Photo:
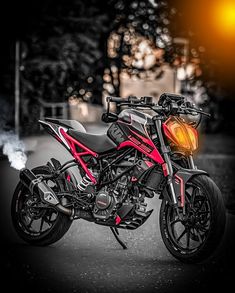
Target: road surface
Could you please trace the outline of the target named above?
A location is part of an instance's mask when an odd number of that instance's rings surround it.
[[[160,201],[155,197],[150,203],[149,208],[154,208],[153,214],[143,226],[134,231],[121,231],[121,235],[128,246],[128,250],[123,250],[115,240],[111,232],[108,228],[81,220],[75,221],[66,235],[57,243],[48,247],[33,247],[24,243],[18,238],[13,229],[10,216],[10,204],[13,191],[18,180],[18,171],[10,168],[7,160],[0,160],[1,182],[1,224],[2,236],[1,247],[3,263],[2,285],[6,283],[8,292],[13,288],[27,292],[67,292],[71,293],[80,292],[190,292],[205,292],[213,288],[224,289],[230,284],[234,285],[233,274],[230,268],[234,261],[234,249],[235,217],[227,212],[227,222],[225,234],[222,243],[213,257],[204,264],[194,265],[183,264],[172,257],[165,247],[160,234],[158,220]],[[218,184],[228,197],[234,192],[229,183],[233,177],[230,170],[231,162],[234,158],[231,152],[221,153],[218,158],[213,153],[213,147],[207,145],[198,156],[197,162],[210,171]],[[27,167],[31,168],[40,164],[44,164],[52,157],[58,158],[63,162],[70,158],[65,149],[49,136],[24,138],[29,153]],[[89,131],[100,134],[105,128],[89,126]]]

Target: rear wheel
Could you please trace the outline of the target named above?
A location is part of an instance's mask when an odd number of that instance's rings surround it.
[[[14,193],[12,201],[11,209],[12,221],[15,229],[20,238],[29,243],[35,245],[43,246],[51,244],[57,241],[62,238],[69,228],[71,226],[72,222],[69,217],[59,212],[52,207],[42,203],[38,196],[32,195],[24,185],[20,182],[17,186]],[[50,169],[46,166],[40,166],[32,170],[36,176],[44,174],[50,174]],[[59,189],[57,182],[50,180],[51,181],[46,183],[50,184],[52,189]]]
[[[197,175],[189,180],[186,185],[185,192],[185,206],[186,216],[178,216],[175,209],[166,201],[162,202],[160,213],[160,228],[163,240],[167,248],[172,255],[183,262],[190,263],[195,263],[203,261],[211,255],[219,244],[221,240],[224,231],[226,219],[226,214],[222,196],[219,189],[213,181],[207,175]]]

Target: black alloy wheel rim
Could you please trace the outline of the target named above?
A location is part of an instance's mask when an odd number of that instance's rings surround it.
[[[185,196],[185,210],[187,216],[179,218],[174,208],[168,205],[165,214],[167,226],[167,233],[172,244],[175,250],[179,251],[182,254],[191,254],[197,251],[205,244],[208,234],[210,230],[211,218],[211,210],[209,201],[207,196],[199,187],[191,183],[186,185]],[[181,209],[181,216],[184,210]]]
[[[16,213],[18,217],[18,224],[23,232],[33,237],[41,236],[41,235],[45,234],[51,230],[54,226],[58,217],[58,212],[52,207],[47,206],[42,203],[38,196],[31,195],[27,189],[27,188],[23,187],[19,192],[17,201],[16,202]]]

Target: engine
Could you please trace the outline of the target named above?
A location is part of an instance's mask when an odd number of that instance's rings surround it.
[[[105,187],[101,189],[96,196],[95,203],[93,210],[93,215],[95,218],[104,220],[108,219],[111,215],[116,209],[117,199],[113,192],[106,187]]]
[[[112,216],[122,204],[125,194],[126,196],[127,190],[127,185],[128,181],[131,177],[127,175],[123,175],[119,180],[117,180],[115,184],[111,186],[106,186],[104,187],[97,193],[93,210],[93,215],[96,219],[105,220],[106,220]],[[121,170],[117,170],[116,175],[117,177],[120,172],[124,172]]]
[[[153,197],[158,186],[161,181],[162,175],[153,164],[144,158],[137,158],[133,156],[129,156],[114,166],[106,173],[104,182],[108,182],[101,189],[95,192],[92,214],[95,219],[100,222],[105,222],[109,220],[114,220],[119,215],[123,220],[130,216],[133,212],[145,216],[146,214],[146,208],[145,197]]]

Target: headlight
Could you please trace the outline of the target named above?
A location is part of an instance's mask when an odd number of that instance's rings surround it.
[[[197,149],[198,147],[198,135],[196,129],[185,123],[179,118],[175,117],[170,117],[163,125],[163,129],[165,134],[175,145],[180,147],[189,151],[193,151]]]
[[[196,129],[186,124],[183,125],[186,127],[186,128],[188,135],[190,143],[191,143],[192,151],[196,150],[198,147],[198,133]]]

